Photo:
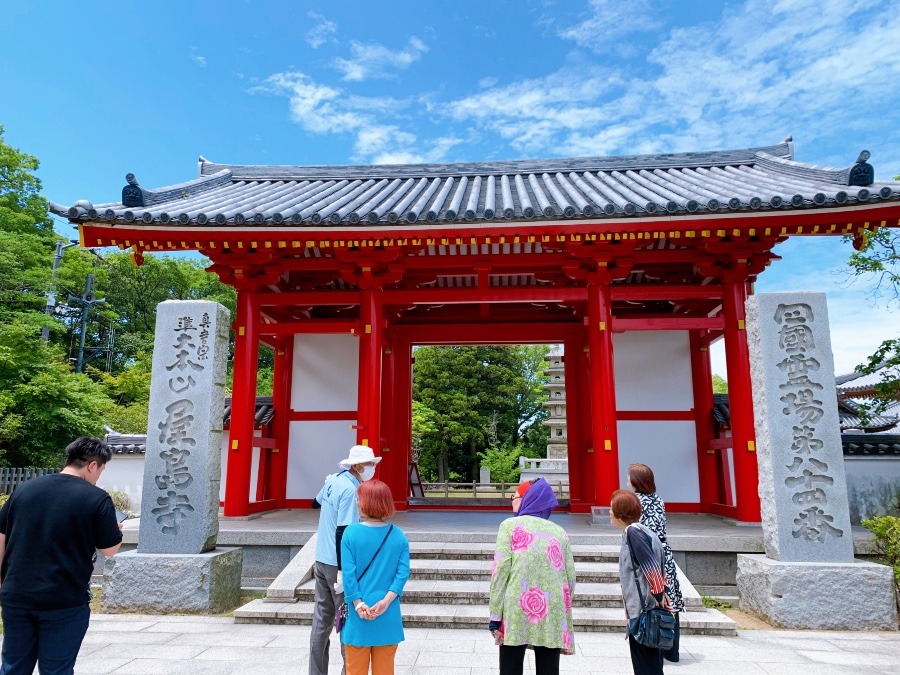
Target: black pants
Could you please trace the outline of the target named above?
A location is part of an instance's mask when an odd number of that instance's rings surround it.
[[[3,606],[2,611],[4,634],[0,672],[6,675],[31,675],[37,662],[41,675],[71,675],[74,671],[75,662],[82,642],[88,628],[90,613],[87,603],[78,607],[55,610],[27,610]]]
[[[675,622],[674,639],[672,647],[670,649],[663,652],[664,658],[671,662],[677,662],[680,660],[679,649],[680,625],[679,612],[674,612]]]
[[[501,645],[499,650],[500,654],[500,675],[522,675],[526,645],[516,646]],[[559,675],[559,668],[560,650],[537,646],[534,648],[535,658],[535,675]]]
[[[633,637],[629,634],[628,638],[634,675],[663,675],[663,654],[662,650],[646,647],[637,643]]]

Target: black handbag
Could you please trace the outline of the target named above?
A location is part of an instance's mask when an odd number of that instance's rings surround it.
[[[348,614],[348,605],[344,601],[338,608],[335,615],[334,624],[334,628],[335,632],[340,633],[346,622]],[[357,582],[361,581],[376,558],[391,532],[393,528],[393,524],[391,524],[384,538],[367,566],[359,576]]]
[[[674,643],[676,619],[673,613],[659,606],[654,607],[644,607],[632,632],[634,640],[642,645],[653,649],[666,650],[671,649]],[[638,592],[638,597],[641,597],[640,585],[638,581],[637,570],[637,563],[634,557],[634,553],[626,532],[626,538],[631,554],[634,579]]]

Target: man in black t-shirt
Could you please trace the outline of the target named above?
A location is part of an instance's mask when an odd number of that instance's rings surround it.
[[[0,512],[0,603],[4,628],[0,675],[30,675],[38,661],[41,674],[71,674],[89,622],[90,581],[95,550],[110,558],[117,553],[123,540],[110,495],[95,485],[111,457],[111,450],[98,438],[80,437],[66,447],[66,466],[60,473],[35,478],[26,482],[15,491]]]

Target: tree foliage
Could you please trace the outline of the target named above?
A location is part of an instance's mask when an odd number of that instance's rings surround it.
[[[848,263],[852,277],[865,278],[872,282],[872,296],[877,300],[884,300],[888,310],[900,308],[900,230],[883,228],[873,233],[866,232],[858,243],[860,248],[851,254]],[[880,373],[880,380],[875,389],[874,400],[858,403],[862,418],[868,418],[881,413],[895,401],[900,400],[900,337],[893,336],[884,340],[875,351],[861,364],[856,367],[857,371],[866,374]]]
[[[548,435],[541,422],[546,416],[541,404],[546,397],[542,389],[546,379],[543,373],[545,346],[462,346],[458,347],[422,347],[415,351],[413,390],[413,441],[419,452],[420,473],[427,480],[475,480],[484,454],[492,450],[505,454],[520,446],[543,457]]]
[[[713,393],[718,394],[728,394],[728,385],[726,380],[722,376],[714,374],[712,377],[712,385]]]

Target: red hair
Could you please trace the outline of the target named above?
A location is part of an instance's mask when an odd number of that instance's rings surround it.
[[[383,482],[376,479],[363,482],[357,489],[358,505],[359,512],[371,518],[383,519],[394,515],[395,509],[390,488]]]
[[[611,511],[613,515],[617,519],[628,525],[639,521],[642,513],[642,507],[640,501],[634,492],[620,489],[613,492],[611,498]]]

